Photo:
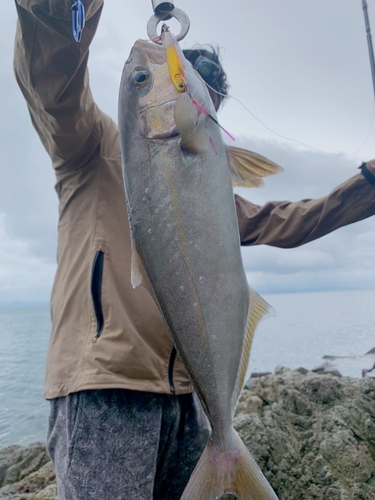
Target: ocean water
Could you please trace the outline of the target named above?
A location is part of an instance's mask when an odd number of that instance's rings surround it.
[[[375,290],[366,291],[344,291],[267,295],[263,297],[277,310],[277,316],[264,320],[258,328],[253,344],[249,368],[249,372],[273,371],[279,365],[295,368],[302,366],[311,369],[325,361],[321,358],[325,355],[344,357],[331,362],[345,375],[360,377],[362,368],[370,368],[375,360],[375,355],[363,355],[375,346]],[[45,308],[0,310],[0,449],[11,444],[27,444],[34,441],[45,441],[49,407],[43,396],[44,369],[50,330],[49,308]]]
[[[44,400],[43,393],[44,371],[51,323],[50,318],[49,307],[41,308],[0,310],[0,448],[13,444],[26,444],[36,441],[45,441],[48,413],[48,403]]]
[[[263,296],[276,311],[276,316],[265,319],[260,324],[255,335],[252,348],[248,374],[252,372],[273,371],[274,367],[281,365],[294,369],[302,366],[308,369],[312,369],[325,363],[332,363],[344,376],[361,377],[363,368],[371,368],[375,360],[375,354],[364,356],[368,351],[375,347],[375,290],[356,290],[265,295]],[[323,356],[334,356],[339,358],[334,360],[323,359]]]

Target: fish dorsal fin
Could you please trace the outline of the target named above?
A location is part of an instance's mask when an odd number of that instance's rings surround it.
[[[205,149],[209,144],[209,138],[205,126],[205,120],[203,115],[199,113],[198,109],[194,104],[188,94],[184,93],[177,99],[174,110],[174,117],[177,128],[181,138],[181,144],[184,149],[193,153],[197,153]]]
[[[261,178],[283,172],[283,168],[263,156],[251,151],[242,148],[232,147],[227,147],[227,156],[232,179],[232,183],[234,187],[262,187],[264,184]]]
[[[249,287],[249,308],[246,326],[246,330],[244,339],[241,359],[235,387],[232,399],[232,408],[234,409],[244,384],[247,370],[254,333],[259,322],[266,317],[275,316],[276,312],[256,291]]]

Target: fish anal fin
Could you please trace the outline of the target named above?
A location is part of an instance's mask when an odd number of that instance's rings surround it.
[[[266,317],[275,316],[276,312],[256,291],[249,287],[249,307],[245,335],[243,343],[242,355],[239,368],[235,389],[233,394],[232,405],[233,409],[234,409],[244,384],[249,361],[252,342],[256,328],[259,322]]]
[[[176,125],[181,138],[181,146],[184,151],[194,153],[198,153],[206,148],[209,144],[209,138],[205,126],[205,118],[199,111],[188,94],[184,93],[177,99],[174,110],[174,116]]]
[[[241,148],[227,146],[227,154],[228,162],[232,179],[232,183],[234,187],[262,187],[264,184],[261,178],[283,172],[283,168],[263,156],[251,151]]]
[[[276,495],[264,476],[254,459],[234,429],[231,429],[232,434],[233,448],[229,451],[215,449],[214,445],[209,441],[183,493],[181,500],[217,500],[227,493],[232,494],[242,500],[278,500]]]

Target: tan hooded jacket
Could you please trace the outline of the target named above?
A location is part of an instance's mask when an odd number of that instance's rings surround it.
[[[104,0],[84,0],[87,14],[86,26],[80,45],[74,42],[71,31],[71,5],[69,0],[15,0],[19,18],[15,49],[15,69],[17,81],[26,100],[33,124],[51,158],[56,175],[56,189],[59,199],[58,267],[52,292],[51,307],[53,325],[48,355],[45,394],[48,399],[87,389],[120,388],[152,392],[181,394],[193,391],[181,362],[175,356],[171,340],[156,305],[143,287],[133,289],[130,282],[130,239],[121,167],[117,125],[95,105],[90,91],[87,69],[88,50],[98,24]],[[236,196],[241,242],[245,245],[265,244],[283,247],[293,247],[304,244],[347,224],[363,219],[375,213],[375,187],[358,174],[321,199],[296,202],[272,202],[260,207]]]

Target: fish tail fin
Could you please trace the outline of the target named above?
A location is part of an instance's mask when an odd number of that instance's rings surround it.
[[[215,449],[210,439],[182,495],[181,500],[218,500],[225,494],[232,494],[241,500],[277,500],[277,497],[272,488],[262,473],[259,467],[235,430],[232,428],[233,436],[233,447],[229,452]]]

